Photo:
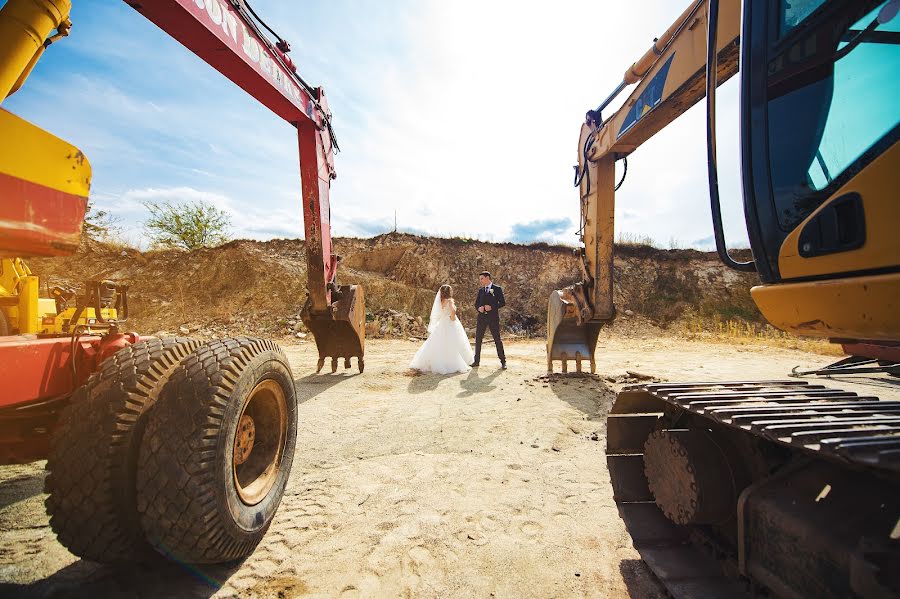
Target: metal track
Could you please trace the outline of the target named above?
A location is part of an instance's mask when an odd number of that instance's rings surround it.
[[[607,458],[614,495],[620,513],[642,558],[675,598],[747,596],[750,586],[735,575],[738,568],[736,556],[692,544],[691,527],[680,527],[671,522],[656,505],[644,473],[644,443],[664,413],[677,416],[681,411],[700,415],[724,426],[737,429],[818,458],[882,470],[890,477],[900,472],[900,403],[799,381],[665,383],[628,386],[619,394],[607,421]]]

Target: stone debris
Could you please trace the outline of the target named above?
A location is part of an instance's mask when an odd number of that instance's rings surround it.
[[[413,341],[417,341],[427,338],[428,332],[424,319],[420,316],[414,316],[406,312],[389,309],[382,309],[372,312],[368,312],[366,316],[366,335],[375,338],[405,338]]]
[[[626,373],[632,378],[638,380],[657,380],[657,376],[646,374],[635,371],[630,370],[626,370]]]
[[[623,374],[605,376],[603,380],[610,383],[621,384],[632,384],[642,382],[661,382],[662,379],[656,376],[633,371],[627,371]]]

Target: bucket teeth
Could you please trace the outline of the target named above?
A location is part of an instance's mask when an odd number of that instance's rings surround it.
[[[560,361],[561,373],[568,373],[568,360],[574,360],[576,372],[582,373],[582,360],[589,360],[591,374],[596,373],[595,350],[602,322],[585,321],[570,287],[566,289],[551,292],[548,304],[547,331],[547,373],[553,373],[553,361]]]
[[[362,285],[349,285],[338,288],[334,294],[335,299],[328,313],[312,313],[309,298],[301,311],[301,318],[315,339],[319,355],[316,372],[321,372],[327,358],[331,358],[332,373],[337,371],[339,358],[344,358],[344,367],[349,369],[351,365],[350,358],[357,357],[360,372],[362,373],[365,338],[365,303]]]

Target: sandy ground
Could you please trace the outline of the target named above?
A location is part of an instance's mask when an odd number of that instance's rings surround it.
[[[617,389],[631,381],[626,370],[670,380],[781,379],[794,364],[808,367],[827,364],[830,358],[790,350],[653,339],[612,338],[600,342],[597,377],[570,375],[545,378],[544,346],[540,340],[508,343],[509,371],[500,371],[488,345],[482,368],[456,376],[414,375],[405,368],[418,345],[407,341],[377,341],[367,344],[367,372],[313,375],[314,344],[308,343],[287,347],[301,398],[297,452],[290,483],[271,529],[255,553],[242,563],[202,568],[167,563],[127,568],[103,567],[74,557],[55,540],[43,508],[43,464],[0,467],[0,596],[239,597],[570,597],[663,597],[662,589],[639,559],[618,516],[611,494],[604,456],[605,417]],[[898,387],[882,380],[864,388],[844,381],[829,383],[895,398]]]

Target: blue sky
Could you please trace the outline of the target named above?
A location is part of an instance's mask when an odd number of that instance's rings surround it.
[[[393,229],[395,210],[400,229],[421,233],[469,236],[492,241],[547,241],[577,244],[578,196],[571,183],[581,119],[616,86],[626,68],[683,9],[682,3],[654,0],[615,4],[581,0],[554,3],[490,2],[429,0],[296,2],[253,0],[254,9],[293,46],[292,57],[306,81],[326,88],[342,153],[337,156],[338,179],[331,186],[333,234],[367,236]],[[145,245],[140,224],[147,217],[142,201],[205,199],[230,212],[235,236],[261,239],[302,236],[296,131],[122,2],[75,0],[72,35],[49,49],[24,88],[3,105],[81,148],[94,166],[93,202],[121,218],[126,240]],[[711,247],[702,107],[696,107],[630,157],[628,178],[617,196],[617,227],[620,232],[654,239],[661,245]],[[730,241],[741,246],[745,238],[737,184],[736,80],[720,91],[720,160],[725,218]]]

